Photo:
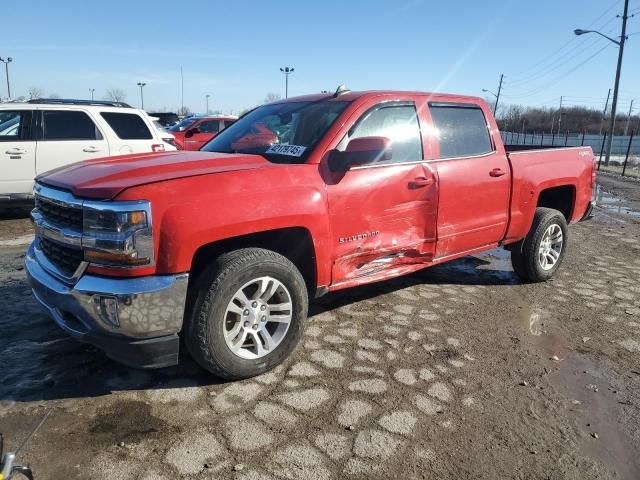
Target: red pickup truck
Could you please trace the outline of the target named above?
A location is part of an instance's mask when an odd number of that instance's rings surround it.
[[[309,299],[337,290],[392,278],[463,256],[501,246],[510,249],[515,272],[526,281],[545,281],[557,271],[567,248],[567,224],[590,217],[595,179],[594,157],[590,148],[505,147],[490,109],[483,99],[465,96],[392,91],[351,92],[341,88],[334,93],[292,98],[251,110],[198,151],[142,154],[83,162],[41,175],[35,184],[36,206],[32,214],[37,233],[26,257],[26,268],[35,297],[66,332],[99,347],[112,358],[137,367],[162,367],[178,363],[180,339],[200,365],[219,376],[234,380],[259,374],[285,360],[303,334]]]

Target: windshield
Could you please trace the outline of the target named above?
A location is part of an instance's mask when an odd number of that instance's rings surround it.
[[[169,129],[169,131],[176,132],[181,132],[185,130],[191,126],[197,119],[198,118],[191,117],[183,120],[179,123],[173,126]]]
[[[302,163],[328,129],[347,106],[348,102],[323,100],[311,102],[291,102],[265,105],[254,110],[235,122],[202,148],[203,151],[226,153],[246,153],[263,155],[270,161],[278,163]]]

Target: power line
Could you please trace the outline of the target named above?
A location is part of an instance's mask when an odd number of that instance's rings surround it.
[[[581,67],[587,63],[605,50],[612,45],[606,43],[602,48],[598,50],[593,54],[578,64],[549,82],[538,88],[531,91],[527,92],[517,95],[512,95],[502,94],[508,98],[522,98],[531,96],[536,94],[544,90],[550,86],[561,80]]]
[[[540,65],[544,64],[554,58],[572,44],[576,41],[576,37],[572,35],[571,39],[566,42],[560,47],[556,49],[536,63],[530,65],[515,76],[526,74],[531,71],[537,69]],[[614,0],[612,4],[594,20],[589,25],[588,23],[587,28],[591,28],[601,19],[611,12],[618,4],[618,0]],[[609,21],[602,25],[600,25],[596,28],[600,29],[608,25],[612,21],[616,19],[613,16]]]
[[[580,56],[581,54],[590,50],[597,45],[602,43],[603,39],[600,37],[594,37],[590,42],[586,42],[569,51],[564,55],[560,57],[545,67],[533,74],[519,80],[513,81],[507,81],[506,85],[510,87],[523,85],[529,83],[537,79],[542,78],[554,73],[557,69],[559,67],[565,66],[567,60]],[[614,29],[611,29],[605,33],[609,33]]]

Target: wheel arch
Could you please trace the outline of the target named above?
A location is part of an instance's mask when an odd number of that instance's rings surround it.
[[[576,198],[576,189],[575,185],[569,184],[565,185],[559,185],[543,189],[539,192],[536,204],[536,208],[541,207],[554,209],[560,211],[563,215],[569,224],[574,213]]]

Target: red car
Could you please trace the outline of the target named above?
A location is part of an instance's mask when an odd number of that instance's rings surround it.
[[[591,217],[595,175],[594,157],[590,147],[560,148],[504,145],[488,104],[478,97],[393,91],[351,92],[339,89],[335,93],[294,98],[258,107],[230,126],[198,152],[174,152],[92,160],[39,175],[36,184],[36,207],[32,214],[37,233],[24,262],[34,295],[61,327],[73,336],[94,344],[118,361],[138,367],[159,367],[177,364],[181,342],[201,366],[228,380],[261,374],[286,359],[303,335],[309,300],[329,292],[388,279],[499,246],[510,251],[514,270],[524,281],[541,282],[554,276],[567,252],[567,224]]]
[[[229,116],[219,116],[188,117],[178,124],[168,130],[174,135],[176,144],[183,150],[198,150],[212,139],[221,131],[237,120],[237,117]]]

